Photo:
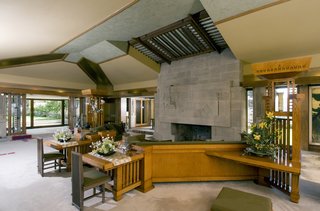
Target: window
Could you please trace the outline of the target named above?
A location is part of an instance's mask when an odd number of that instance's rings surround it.
[[[246,94],[246,100],[247,110],[246,108],[247,112],[246,114],[247,124],[247,131],[250,132],[250,127],[253,122],[253,90],[251,89],[247,89]]]
[[[56,126],[62,126],[68,124],[68,98],[64,97],[57,96],[37,95],[32,95],[27,95],[26,108],[26,124],[27,128],[45,127]]]

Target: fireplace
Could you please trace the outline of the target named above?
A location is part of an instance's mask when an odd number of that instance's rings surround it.
[[[174,134],[174,141],[200,141],[211,140],[212,136],[211,135],[211,126],[200,125],[184,124],[172,123],[171,126],[171,131],[173,136]]]

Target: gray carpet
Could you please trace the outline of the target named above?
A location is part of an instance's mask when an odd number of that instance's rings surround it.
[[[107,193],[107,198],[106,203],[102,204],[100,196],[85,201],[85,210],[100,211],[100,210],[121,211],[201,211],[210,210],[211,202],[218,194],[222,187],[229,187],[269,197],[273,200],[273,211],[300,210],[314,211],[319,210],[320,202],[320,157],[318,153],[314,153],[304,152],[302,159],[302,179],[300,184],[301,196],[299,204],[291,203],[287,195],[276,189],[259,186],[250,181],[205,182],[185,183],[160,183],[156,184],[154,189],[146,193],[142,193],[138,191],[134,190],[124,195],[123,199],[117,202],[112,199],[111,193]],[[66,211],[76,210],[71,204],[71,186],[70,173],[62,171],[62,173],[54,172],[47,173],[44,178],[37,174],[36,153],[36,140],[31,139],[24,141],[0,141],[0,211],[35,211],[39,210]]]

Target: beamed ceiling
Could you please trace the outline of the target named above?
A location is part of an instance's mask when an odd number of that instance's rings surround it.
[[[0,0],[0,22],[2,30],[0,34],[0,89],[14,87],[30,89],[80,93],[80,90],[91,89],[105,90],[105,94],[111,96],[130,96],[137,93],[152,94],[156,90],[158,77],[162,63],[171,64],[177,60],[212,52],[221,53],[224,49],[229,48],[239,60],[249,63],[284,58],[319,54],[320,48],[320,25],[315,23],[320,17],[318,10],[320,6],[320,1],[314,0],[303,1],[295,0],[244,0],[240,1],[234,0],[164,0],[160,1],[154,0],[82,0],[56,1],[42,0],[16,1]]]

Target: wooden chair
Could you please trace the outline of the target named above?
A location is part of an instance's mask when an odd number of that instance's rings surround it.
[[[43,178],[44,174],[44,170],[51,168],[57,169],[56,168],[57,164],[59,168],[59,172],[61,172],[61,161],[64,157],[65,156],[61,153],[57,151],[58,152],[54,152],[44,153],[43,144],[43,139],[41,138],[37,138],[37,152],[38,168],[38,172]]]
[[[85,137],[90,140],[96,142],[94,141],[98,141],[101,140],[101,136],[97,134],[87,134]]]
[[[107,181],[109,177],[105,174],[96,170],[92,170],[85,172],[83,172],[83,168],[82,155],[79,153],[72,151],[72,165],[71,169],[72,169],[71,175],[72,185],[72,204],[80,210],[83,210],[83,206],[84,200],[85,200],[94,196],[100,193],[102,193],[102,203],[106,202],[105,201],[105,184]],[[84,192],[90,189],[93,188],[93,195],[87,196],[89,197],[84,198]],[[100,186],[100,192],[96,194],[96,187]]]
[[[107,130],[103,131],[99,131],[98,133],[101,137],[106,138],[108,136],[111,138],[115,139],[115,138],[117,134],[118,133],[114,130]]]

